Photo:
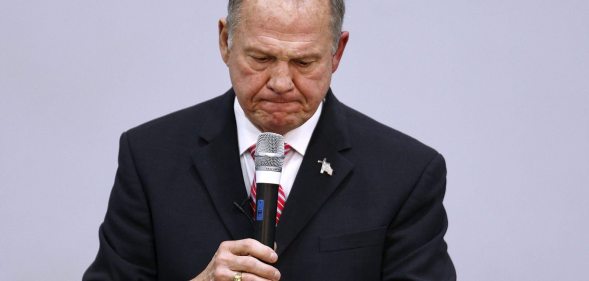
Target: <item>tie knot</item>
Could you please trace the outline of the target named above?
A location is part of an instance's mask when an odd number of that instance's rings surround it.
[[[255,159],[255,157],[256,145],[254,144],[248,148],[248,150],[252,158]],[[287,155],[292,149],[292,147],[288,144],[285,143],[284,146],[284,155]]]

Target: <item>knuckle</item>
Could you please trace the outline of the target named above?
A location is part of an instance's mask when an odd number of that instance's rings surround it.
[[[256,242],[257,241],[250,238],[243,240],[243,245],[245,248],[245,249],[249,251],[250,250],[253,248],[254,248],[254,246]]]
[[[221,268],[215,268],[212,273],[213,276],[215,280],[218,280],[222,278],[223,276],[224,278],[224,270]]]
[[[215,258],[211,263],[211,271],[214,271],[221,266],[221,264],[219,260]]]
[[[257,242],[257,240],[255,240],[252,238],[247,238],[243,240],[245,243],[252,244]]]
[[[252,269],[256,267],[257,265],[257,260],[255,258],[249,257],[245,257],[247,258],[243,259],[242,264],[245,268]]]
[[[225,250],[229,248],[231,243],[230,241],[224,241],[220,244],[219,249],[220,250]]]
[[[219,265],[225,264],[231,259],[231,255],[226,252],[222,252],[218,254],[216,258],[216,263]]]

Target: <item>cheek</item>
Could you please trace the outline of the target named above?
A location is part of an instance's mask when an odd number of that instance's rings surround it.
[[[234,66],[230,67],[230,71],[231,81],[234,88],[238,94],[245,98],[250,99],[264,87],[266,80],[266,74],[262,71],[257,71],[252,69],[245,64],[237,64]]]
[[[317,71],[309,74],[300,76],[295,79],[295,83],[298,89],[302,94],[305,98],[308,106],[313,107],[317,105],[324,98],[326,94],[330,84],[331,76],[325,72]]]

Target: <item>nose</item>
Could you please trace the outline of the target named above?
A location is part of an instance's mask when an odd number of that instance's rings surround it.
[[[285,93],[293,89],[294,85],[290,68],[288,62],[278,61],[270,69],[270,77],[268,82],[267,87],[276,93],[280,94]]]

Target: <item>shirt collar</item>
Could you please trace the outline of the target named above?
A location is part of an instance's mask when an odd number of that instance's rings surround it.
[[[321,102],[313,116],[300,126],[290,131],[284,135],[285,141],[287,143],[296,151],[300,154],[304,156],[313,132],[319,120],[321,114],[323,102]],[[256,144],[258,136],[261,132],[258,128],[254,126],[246,116],[236,97],[234,100],[234,112],[236,120],[238,141],[240,155],[247,151],[251,145]]]

